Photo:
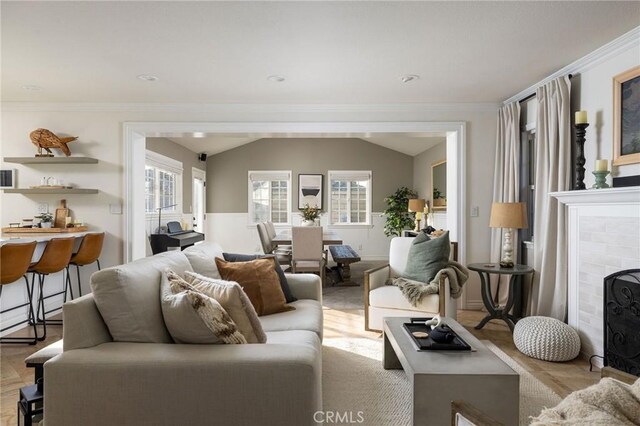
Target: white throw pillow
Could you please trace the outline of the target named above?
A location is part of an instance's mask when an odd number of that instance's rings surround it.
[[[223,258],[223,251],[219,244],[211,242],[205,242],[188,248],[182,251],[188,259],[194,271],[207,277],[217,279],[221,279],[215,260],[216,257]]]
[[[214,344],[225,343],[232,344],[247,343],[245,338],[240,332],[230,316],[216,300],[204,294],[193,289],[177,274],[168,268],[163,275],[161,285],[161,303],[164,320],[169,332],[176,343],[193,344]]]
[[[217,300],[228,313],[237,325],[239,330],[246,338],[248,343],[266,343],[267,337],[263,329],[255,309],[248,297],[239,284],[235,282],[218,279],[214,279],[189,271],[185,272],[185,280],[197,290]]]

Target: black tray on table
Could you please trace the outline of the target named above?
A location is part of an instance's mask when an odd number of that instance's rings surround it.
[[[471,347],[453,330],[446,325],[443,326],[456,336],[454,338],[451,343],[438,343],[434,341],[429,337],[423,338],[416,338],[412,333],[417,331],[430,333],[431,329],[430,326],[426,326],[424,322],[432,318],[411,318],[411,322],[403,324],[403,327],[420,351],[442,350],[471,351]]]

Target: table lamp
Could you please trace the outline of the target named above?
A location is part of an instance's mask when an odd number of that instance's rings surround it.
[[[492,207],[489,227],[494,228],[505,228],[502,251],[502,258],[500,262],[500,267],[511,268],[515,265],[512,258],[513,251],[511,229],[523,229],[528,227],[526,207],[526,203],[497,203],[493,202]]]
[[[422,214],[425,206],[425,199],[409,199],[408,208],[408,212],[415,212],[415,227],[414,232],[420,232],[420,223],[422,218]]]

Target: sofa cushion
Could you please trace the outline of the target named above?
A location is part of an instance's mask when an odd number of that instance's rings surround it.
[[[168,268],[163,275],[161,286],[161,304],[165,324],[175,342],[187,344],[247,343],[245,337],[241,334],[232,318],[216,300],[197,290]]]
[[[369,305],[374,307],[431,312],[439,312],[439,302],[440,298],[438,294],[433,294],[424,296],[417,306],[413,306],[402,293],[398,287],[386,285],[374,289],[369,292]]]
[[[249,255],[230,253],[223,253],[224,259],[229,262],[240,262],[249,261],[262,258],[275,258],[275,268],[279,278],[281,288],[285,296],[286,302],[290,303],[297,300],[293,295],[290,289],[286,276],[279,263],[276,256],[271,254],[263,255]]]
[[[291,304],[296,310],[265,316],[259,317],[263,328],[269,336],[271,332],[276,331],[299,330],[305,330],[314,332],[322,340],[323,326],[323,315],[322,306],[319,301],[308,299],[301,299]],[[272,343],[270,339],[268,343]]]
[[[221,277],[214,259],[223,256],[223,251],[219,244],[211,242],[202,242],[204,243],[197,244],[186,249],[183,252],[191,264],[193,271],[204,276],[217,279],[221,279]]]
[[[286,300],[283,292],[280,286],[280,282],[275,269],[276,260],[274,258],[260,259],[244,262],[228,262],[220,258],[216,258],[217,267],[223,279],[237,282],[247,294],[259,316],[273,314],[294,309],[286,304]]]
[[[234,282],[214,279],[192,272],[186,272],[186,281],[196,289],[217,300],[229,314],[249,343],[265,343],[267,339],[257,314],[250,300],[238,283]]]
[[[289,330],[285,331],[276,331],[268,332],[267,334],[270,345],[290,345],[292,344],[305,346],[320,351],[322,350],[321,342],[317,334],[313,332],[305,330]]]
[[[450,244],[448,232],[438,238],[430,239],[426,234],[420,233],[413,241],[408,254],[406,267],[402,276],[417,281],[425,283],[430,283],[434,278],[438,271],[446,267],[449,261],[450,249]]]
[[[169,343],[173,342],[163,320],[160,298],[160,285],[163,273],[167,267],[179,274],[192,270],[191,265],[184,254],[178,251],[170,251],[134,261],[128,264],[104,269],[95,273],[91,277],[91,286],[96,305],[115,342]]]

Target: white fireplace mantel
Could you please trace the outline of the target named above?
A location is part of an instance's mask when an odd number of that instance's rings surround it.
[[[582,346],[581,352],[584,357],[603,354],[603,283],[604,277],[617,271],[640,267],[640,187],[631,187],[579,190],[549,193],[563,205],[567,220],[568,259],[567,294],[568,322],[580,335]]]
[[[548,194],[559,200],[562,204],[569,205],[575,205],[586,204],[590,205],[605,204],[635,204],[640,203],[640,186],[632,187],[609,188],[599,189],[575,190],[570,191],[554,192]]]

